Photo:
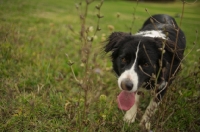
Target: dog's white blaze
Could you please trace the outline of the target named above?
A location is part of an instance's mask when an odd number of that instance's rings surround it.
[[[154,37],[152,38],[159,37],[163,39],[167,39],[166,35],[160,30],[152,30],[148,31],[141,31],[135,34],[135,35],[139,35],[149,37]]]
[[[138,88],[138,76],[135,70],[136,63],[138,56],[140,42],[139,42],[137,47],[136,56],[133,64],[131,68],[127,70],[126,70],[122,73],[118,79],[118,85],[121,90],[122,90],[121,83],[123,80],[127,78],[131,80],[133,84],[133,87],[131,91],[129,92],[135,92]]]

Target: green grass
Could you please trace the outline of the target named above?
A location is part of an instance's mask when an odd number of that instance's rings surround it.
[[[84,3],[78,12],[74,6],[80,1],[64,0],[36,0],[32,1],[18,0],[8,0],[6,1],[0,1],[0,131],[139,131],[138,123],[139,117],[135,124],[129,125],[122,121],[124,113],[117,108],[116,97],[119,92],[117,87],[116,78],[112,72],[109,57],[102,53],[102,42],[112,31],[108,29],[108,25],[112,25],[115,31],[121,31],[128,32],[133,18],[132,15],[136,7],[135,13],[136,17],[133,27],[133,32],[138,31],[149,14],[164,13],[174,16],[181,13],[182,9],[182,2],[162,4],[140,2],[137,7],[135,2],[113,1],[105,1],[101,9],[101,14],[105,17],[100,20],[100,24],[101,31],[97,32],[97,37],[92,44],[92,51],[89,58],[89,73],[85,73],[85,67],[81,56],[82,46],[79,33],[81,28],[79,16],[79,11],[84,12]],[[152,130],[157,131],[200,131],[200,111],[199,107],[200,93],[199,89],[200,85],[199,61],[200,53],[200,43],[199,34],[200,28],[199,2],[191,5],[185,5],[183,18],[181,27],[185,33],[187,40],[187,48],[185,54],[189,53],[193,46],[193,42],[196,42],[195,48],[187,57],[183,63],[183,69],[170,89],[168,95],[158,111],[152,125]],[[99,2],[94,2],[89,6],[88,15],[86,22],[86,26],[91,26],[96,27],[97,19],[96,15],[97,11],[95,7]],[[86,84],[88,90],[83,90],[75,81],[72,75],[66,53],[69,55],[70,60],[74,62],[73,68],[76,76]],[[142,102],[141,108],[143,111],[148,102],[148,98]],[[176,17],[177,22],[180,23],[181,19]],[[196,40],[196,29],[198,32],[198,37]],[[100,70],[100,73],[94,72],[94,70]],[[171,117],[165,122],[168,116]],[[90,32],[91,36],[95,32]],[[144,10],[148,9],[148,13]],[[87,91],[87,99],[85,95]],[[116,17],[119,13],[119,18]],[[174,115],[170,116],[171,112]]]

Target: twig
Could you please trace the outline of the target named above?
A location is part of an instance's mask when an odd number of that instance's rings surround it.
[[[169,78],[170,76],[169,80],[169,82],[171,78],[171,74],[173,77],[175,74],[174,72],[172,75],[172,69],[173,65],[177,50],[178,39],[179,33],[183,18],[184,11],[185,5],[185,1],[181,1],[183,2],[182,13],[181,14],[180,27],[178,27],[176,36],[175,49],[173,49],[173,53],[174,51],[171,64],[170,69],[170,71]],[[177,72],[180,67],[180,63],[179,65],[175,71]]]
[[[166,39],[165,42],[162,43],[161,55],[161,59],[159,61],[159,68],[156,79],[156,85],[157,83],[158,78],[160,75],[160,73],[162,69],[163,63],[163,56],[165,52],[164,48],[165,48]]]
[[[139,64],[139,69],[146,75],[150,77],[152,77],[152,76],[148,74],[144,71],[140,65]]]
[[[153,20],[156,21],[157,23],[161,23],[154,18],[152,16],[148,11],[146,7],[145,10],[149,15],[150,18],[152,18]],[[153,23],[154,24],[154,23]],[[154,26],[155,26],[155,25]]]
[[[181,1],[187,4],[194,4],[199,0],[194,0],[196,1],[189,3],[191,2],[187,2],[183,0]]]
[[[77,78],[74,72],[72,65],[74,64],[69,58],[68,54],[65,54],[69,62],[68,64],[70,67],[72,73],[75,80],[78,84],[81,84],[79,80]]]
[[[94,33],[94,37],[95,36],[97,32],[101,30],[100,26],[99,28],[100,20],[100,19],[104,17],[105,16],[101,15],[100,11],[104,1],[102,0],[100,4],[96,6],[97,11],[98,9],[97,19],[98,17],[96,29]],[[93,40],[93,39],[92,38],[92,40]]]
[[[174,113],[174,109],[171,114],[161,123],[162,127],[167,121],[168,119],[169,121],[169,119]]]
[[[196,45],[196,43],[198,36],[198,31],[196,29],[196,38],[194,42],[192,43],[194,44],[192,48],[185,56],[181,61],[179,64],[179,65],[176,70],[175,69],[174,76],[178,71],[178,70],[180,67],[183,60],[185,60],[185,57],[186,59],[188,55],[192,52]]]
[[[147,56],[149,61],[150,61],[151,66],[154,67],[150,58],[148,54],[147,55],[146,47],[143,45],[144,50],[146,55]]]
[[[133,26],[136,18],[135,15],[136,10],[139,2],[139,0],[137,0],[136,6],[135,6],[133,14],[133,19],[131,23],[130,32],[131,34],[132,32]]]

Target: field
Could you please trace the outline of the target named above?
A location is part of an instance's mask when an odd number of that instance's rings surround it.
[[[5,1],[0,1],[0,131],[67,131],[71,132],[78,131],[82,132],[95,131],[142,131],[138,125],[142,114],[148,104],[149,94],[145,93],[146,98],[141,103],[141,107],[135,124],[127,124],[122,120],[124,112],[117,108],[116,98],[120,91],[117,85],[117,78],[113,72],[109,56],[104,53],[102,48],[108,35],[114,31],[132,32],[133,33],[139,30],[143,23],[149,16],[157,13],[162,14],[168,14],[175,17],[179,25],[185,33],[187,41],[187,47],[185,51],[185,58],[182,65],[182,69],[169,89],[164,99],[151,123],[151,130],[155,132],[176,132],[200,132],[200,41],[199,37],[200,27],[200,3],[186,3],[183,7],[183,2],[165,3],[156,3],[117,1],[105,0],[101,6],[100,1],[95,1],[88,5],[82,0],[81,4],[79,0],[35,0],[31,1],[23,0],[7,0]]]

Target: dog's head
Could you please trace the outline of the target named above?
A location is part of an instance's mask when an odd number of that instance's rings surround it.
[[[111,57],[113,65],[113,69],[116,73],[118,76],[118,84],[120,89],[125,90],[132,92],[135,92],[141,86],[146,83],[146,84],[149,83],[152,78],[152,74],[157,75],[158,70],[160,66],[159,64],[159,60],[161,60],[161,54],[162,54],[160,50],[164,41],[163,39],[157,38],[147,37],[136,35],[132,35],[127,33],[119,32],[114,32],[109,36],[108,41],[108,42],[105,47],[105,52],[111,52]],[[169,53],[165,55],[162,61],[162,67],[168,67],[166,66],[169,65],[169,62],[165,60],[170,57],[171,59],[172,53]],[[165,75],[160,75],[160,81],[163,76]],[[150,85],[148,86],[151,87]]]

